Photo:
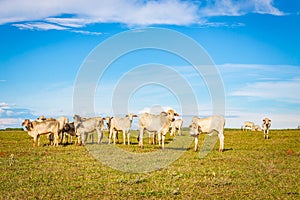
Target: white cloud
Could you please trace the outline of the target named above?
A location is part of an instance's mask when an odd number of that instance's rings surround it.
[[[0,24],[12,22],[16,22],[37,20],[41,20],[45,19],[52,22],[66,26],[77,27],[90,23],[107,23],[112,22],[128,24],[130,25],[135,24],[141,25],[158,24],[176,24],[180,25],[189,24],[197,21],[197,16],[196,14],[197,8],[194,4],[187,2],[183,2],[175,0],[155,1],[126,1],[122,0],[102,1],[91,0],[85,1],[74,0],[68,1],[39,1],[29,0],[25,1],[19,0],[4,0],[0,2]],[[71,14],[78,17],[74,19],[58,18],[53,18],[50,16],[58,16],[62,14]]]
[[[239,1],[229,0],[218,0],[214,1],[210,1],[210,2],[206,4],[204,8],[199,11],[202,15],[207,17],[212,16],[240,16],[249,13],[267,14],[279,16],[284,15],[284,13],[278,9],[273,6],[273,0],[243,0]]]
[[[99,32],[86,31],[78,30],[71,30],[71,32],[80,33],[80,34],[89,35],[100,35],[103,33]]]
[[[10,128],[15,127],[21,127],[21,122],[22,124],[23,119],[19,118],[0,118],[0,129]]]
[[[272,101],[276,100],[279,101],[293,103],[300,103],[300,95],[298,91],[300,91],[300,78],[295,78],[295,79],[283,81],[258,82],[246,85],[245,87],[235,91],[231,92],[232,93],[229,95],[235,96],[239,96],[254,97],[258,99],[272,99]]]
[[[219,26],[223,24],[217,23],[207,22],[207,18],[213,16],[239,16],[249,13],[253,13],[277,15],[284,15],[283,12],[273,6],[273,0],[254,0],[250,1],[246,0],[240,1],[226,0],[208,1],[208,3],[193,1],[167,0],[151,1],[134,0],[132,1],[119,0],[103,1],[91,0],[83,1],[77,0],[63,1],[55,0],[51,1],[19,0],[2,0],[0,3],[0,24],[11,23],[20,28],[27,28],[43,30],[55,29],[56,30],[64,30],[67,28],[80,28],[92,23],[121,23],[130,26],[145,26],[157,24],[174,25],[207,24],[205,26]],[[40,21],[44,22],[42,25]]]
[[[18,27],[20,29],[28,29],[32,30],[36,29],[41,30],[67,30],[68,28],[57,25],[41,22],[31,22],[33,23],[17,24],[12,24],[12,26]]]

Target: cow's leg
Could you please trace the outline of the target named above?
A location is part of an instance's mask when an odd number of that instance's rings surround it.
[[[97,130],[98,138],[98,144],[102,143],[103,134],[102,130],[97,129],[99,130]]]
[[[194,141],[195,143],[194,150],[196,153],[198,146],[198,139],[199,141],[198,136],[197,134],[195,137],[194,135]]]
[[[223,131],[218,134],[218,135],[220,143],[219,152],[222,152],[224,149],[224,136]]]
[[[60,139],[61,137],[60,144],[64,143],[63,142],[64,136],[64,134],[63,130],[60,130],[59,133]]]
[[[139,133],[139,146],[140,148],[144,148],[143,143],[143,138],[144,128],[140,128]]]
[[[158,134],[158,140],[159,148],[161,145],[162,136],[161,138],[161,132],[156,133]]]
[[[81,134],[81,144],[84,145],[85,145],[85,133],[83,131]]]
[[[112,143],[111,142],[112,137],[113,133],[113,129],[110,129],[109,132],[109,137],[108,144]]]
[[[123,133],[123,144],[126,145],[126,133],[128,133],[124,130],[122,131]]]
[[[113,132],[113,141],[115,145],[116,143],[116,136],[118,132],[119,131],[115,130]]]
[[[127,137],[128,145],[130,145],[130,131],[127,131]]]
[[[267,129],[266,135],[266,139],[269,139],[268,132],[269,134],[269,129]]]
[[[163,150],[164,148],[165,137],[166,133],[161,133],[162,147]]]
[[[37,134],[35,134],[33,140],[33,146],[36,146],[36,143],[38,147],[39,145],[39,135]]]

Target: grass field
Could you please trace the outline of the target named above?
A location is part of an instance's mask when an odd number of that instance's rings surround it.
[[[54,147],[50,146],[32,147],[32,140],[24,131],[0,131],[0,192],[0,199],[300,199],[300,130],[270,130],[270,140],[263,140],[263,132],[243,132],[239,130],[225,130],[225,151],[221,153],[217,151],[218,143],[210,153],[205,158],[199,159],[198,153],[194,152],[191,148],[183,154],[180,158],[164,169],[148,173],[127,173],[115,170],[103,164],[91,156],[85,147],[73,145]],[[157,151],[158,146],[148,145],[145,139],[145,149],[138,149],[136,138],[132,138],[133,145],[128,147],[118,143],[118,146],[127,150],[136,152]],[[47,144],[46,137],[42,136],[41,144]],[[200,146],[206,136],[202,135],[199,141]]]

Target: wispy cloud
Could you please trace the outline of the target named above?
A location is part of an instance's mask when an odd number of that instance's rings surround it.
[[[20,29],[25,29],[36,30],[34,29],[41,30],[67,30],[68,28],[57,25],[41,22],[31,22],[33,23],[16,24],[12,24],[12,26],[18,27]]]
[[[206,21],[208,18],[214,16],[240,16],[249,13],[267,14],[280,16],[285,14],[273,5],[273,0],[244,0],[240,1],[228,0],[207,1],[207,2],[171,0],[147,1],[138,0],[134,1],[117,0],[107,1],[99,1],[93,0],[81,1],[77,0],[63,1],[51,1],[51,3],[44,1],[37,2],[33,0],[21,1],[23,0],[2,0],[0,3],[0,24],[13,23],[13,25],[22,29],[54,30],[66,30],[67,28],[78,29],[84,27],[89,24],[100,23],[118,23],[125,24],[129,26],[146,26],[158,24],[171,25],[180,25],[201,24],[207,26],[222,26],[222,23]],[[238,23],[236,25],[242,25]]]
[[[200,11],[200,13],[204,16],[208,17],[213,16],[241,16],[250,13],[267,14],[279,16],[286,15],[281,11],[273,5],[273,0],[243,0],[239,1],[229,0],[216,0],[214,1],[208,1]]]
[[[259,82],[251,84],[246,85],[245,87],[235,91],[234,91],[229,95],[235,96],[239,96],[254,97],[258,99],[269,99],[286,102],[293,103],[300,103],[300,95],[298,91],[300,91],[300,78],[295,78],[295,79],[284,81],[277,81]]]

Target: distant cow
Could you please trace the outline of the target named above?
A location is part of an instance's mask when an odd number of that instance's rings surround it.
[[[180,116],[173,110],[171,109],[166,112],[161,112],[160,115],[155,115],[147,113],[143,113],[139,118],[139,136],[138,138],[140,147],[143,148],[143,136],[145,129],[149,132],[157,133],[158,135],[159,146],[161,145],[163,150],[164,149],[164,145],[165,137],[170,128],[171,124],[174,120],[174,116]]]
[[[247,121],[245,122],[244,123],[242,127],[243,131],[244,131],[247,130],[245,131],[250,130],[254,130],[255,125],[254,122]]]
[[[199,134],[204,133],[212,134],[215,130],[218,134],[220,145],[219,150],[220,152],[224,150],[224,132],[225,120],[223,116],[215,115],[205,118],[202,118],[194,117],[193,116],[191,125],[189,126],[190,130],[190,135],[194,137],[195,141],[195,145],[194,150],[197,151],[198,145],[198,138]]]
[[[268,132],[269,134],[269,130],[271,126],[271,119],[267,118],[264,118],[263,121],[262,126],[264,133],[264,137],[265,139],[269,139]]]
[[[259,125],[255,125],[253,131],[262,131],[262,130]]]
[[[92,132],[97,131],[98,137],[98,143],[99,145],[102,141],[103,136],[103,132],[105,129],[103,118],[99,117],[87,118],[83,118],[78,115],[74,115],[74,123],[76,134],[76,135],[80,137],[83,146],[85,143],[86,136],[90,133],[94,133]]]
[[[133,118],[138,116],[131,113],[130,114],[123,118],[119,117],[115,117],[111,118],[109,126],[109,141],[108,143],[110,144],[112,136],[114,144],[116,144],[116,136],[118,131],[122,131],[123,133],[123,143],[126,144],[126,134],[127,136],[127,140],[128,146],[130,143],[130,130]]]
[[[29,119],[25,119],[22,124],[22,126],[25,126],[28,133],[32,138],[33,136],[33,143],[34,147],[37,141],[38,144],[36,145],[40,146],[40,136],[46,134],[53,134],[54,136],[54,145],[58,146],[59,136],[59,122],[55,120],[48,120],[40,122],[34,121],[31,122]]]
[[[170,136],[174,136],[172,135],[176,136],[176,130],[178,130],[178,135],[181,135],[182,133],[182,126],[183,122],[182,119],[179,119],[175,120],[175,121],[171,123],[171,129]]]

